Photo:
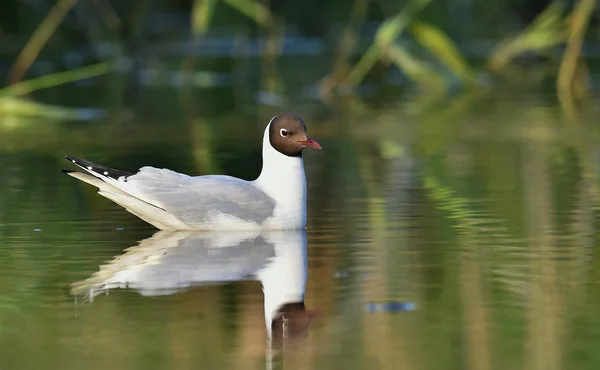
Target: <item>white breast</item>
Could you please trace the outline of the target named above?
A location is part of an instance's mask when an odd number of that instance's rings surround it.
[[[305,228],[306,224],[306,181],[302,157],[290,157],[280,153],[270,145],[268,134],[270,124],[266,128],[263,140],[263,167],[260,175],[253,183],[276,201],[274,216],[266,220],[263,224],[263,228],[268,229],[296,229]]]

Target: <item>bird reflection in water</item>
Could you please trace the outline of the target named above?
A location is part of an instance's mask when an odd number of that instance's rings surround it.
[[[267,363],[272,363],[290,340],[307,336],[309,326],[316,313],[305,309],[304,298],[307,276],[307,243],[305,230],[288,231],[216,232],[158,232],[101,267],[99,271],[87,279],[72,284],[72,293],[77,296],[83,296],[92,302],[95,296],[112,289],[121,288],[133,289],[145,296],[167,295],[176,293],[195,286],[221,284],[245,280],[258,280],[263,285],[265,326],[268,340]]]

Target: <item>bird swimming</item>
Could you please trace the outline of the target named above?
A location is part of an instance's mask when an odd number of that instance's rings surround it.
[[[88,173],[62,170],[73,177],[97,187],[101,195],[122,206],[128,211],[161,230],[289,230],[304,229],[306,225],[306,181],[302,153],[305,148],[322,149],[319,143],[308,136],[306,125],[300,117],[291,113],[282,113],[272,118],[264,131],[262,147],[262,169],[257,179],[249,181],[225,175],[188,176],[171,170],[145,166],[134,174],[93,163],[84,159],[67,156],[64,157]]]

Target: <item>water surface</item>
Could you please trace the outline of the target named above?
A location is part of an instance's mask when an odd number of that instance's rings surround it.
[[[304,154],[308,185],[308,225],[306,236],[305,308],[317,311],[305,335],[286,342],[284,354],[268,355],[261,281],[246,278],[276,254],[267,243],[211,252],[201,244],[184,259],[202,272],[218,273],[220,263],[227,278],[215,279],[200,286],[183,286],[154,295],[114,286],[89,300],[71,295],[73,284],[88,281],[157,231],[99,195],[92,188],[58,172],[73,166],[61,157],[68,154],[131,172],[146,164],[192,174],[224,173],[252,180],[260,172],[260,137],[275,108],[254,109],[245,113],[167,117],[119,112],[100,122],[66,123],[27,119],[1,129],[0,142],[0,369],[261,369],[266,368],[367,369],[596,369],[600,364],[600,295],[596,211],[599,204],[597,131],[563,121],[558,108],[537,99],[457,99],[426,110],[415,100],[377,108],[318,109],[311,105],[292,107],[306,119],[310,133],[325,149]],[[405,302],[411,310],[370,312],[368,303]],[[279,281],[284,287],[297,284],[284,275]],[[169,270],[175,277],[184,267]],[[213,253],[228,253],[221,261]]]

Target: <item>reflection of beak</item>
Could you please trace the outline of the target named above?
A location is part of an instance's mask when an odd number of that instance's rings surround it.
[[[305,147],[308,147],[313,148],[319,150],[323,149],[322,148],[319,143],[307,136],[306,140],[302,141],[297,141]]]

